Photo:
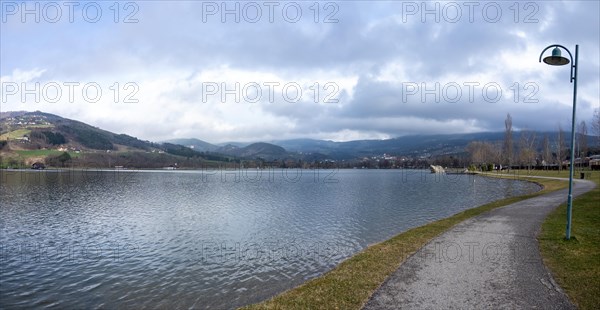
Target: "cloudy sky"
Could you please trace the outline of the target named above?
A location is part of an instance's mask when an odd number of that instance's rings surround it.
[[[414,134],[502,131],[507,112],[513,116],[514,127],[542,130],[570,127],[573,84],[569,83],[569,66],[553,67],[538,62],[539,53],[550,44],[563,44],[575,55],[575,44],[579,44],[578,120],[590,121],[594,109],[600,107],[600,9],[598,1],[482,2],[361,1],[333,2],[298,1],[294,2],[211,2],[191,1],[85,2],[6,1],[1,0],[0,76],[2,85],[1,111],[39,110],[83,121],[101,128],[154,141],[193,137],[216,143],[228,141],[265,141],[293,138],[311,138],[335,140],[378,139]]]

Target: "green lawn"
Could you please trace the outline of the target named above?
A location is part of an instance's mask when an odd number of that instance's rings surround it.
[[[549,215],[543,225],[539,237],[540,249],[546,265],[551,271],[559,284],[566,292],[574,303],[581,309],[600,309],[600,187],[597,186],[594,190],[574,200],[572,212],[572,239],[568,241],[564,240],[566,225],[566,204],[562,205]],[[600,171],[591,172],[589,179],[600,185]]]
[[[244,307],[244,309],[360,309],[373,293],[400,265],[406,258],[434,238],[460,222],[489,210],[566,187],[568,183],[561,181],[534,178],[529,180],[544,185],[544,189],[540,192],[524,196],[509,198],[494,202],[472,209],[466,210],[451,217],[409,230],[383,242],[371,246],[350,258],[322,276],[309,281],[300,286],[287,291],[264,302]]]

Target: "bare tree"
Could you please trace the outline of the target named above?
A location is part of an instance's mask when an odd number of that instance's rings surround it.
[[[598,145],[600,145],[600,108],[596,108],[594,111],[594,115],[592,121],[592,131],[595,136],[596,136]]]
[[[565,147],[564,136],[565,135],[561,125],[559,123],[558,128],[558,135],[557,139],[556,148],[557,162],[559,166],[559,170],[562,170],[562,164],[564,156],[564,155],[563,151]]]
[[[507,164],[510,170],[513,159],[513,140],[512,117],[508,112],[505,122],[505,132],[503,150],[503,161]]]
[[[490,144],[492,157],[492,162],[495,164],[500,164],[502,161],[502,142],[498,141],[497,140],[494,144]]]
[[[519,149],[519,158],[520,164],[527,166],[527,169],[530,169],[536,158],[535,143],[536,136],[534,132],[527,130],[523,130],[520,132]]]
[[[544,137],[542,145],[542,157],[543,163],[544,165],[548,165],[552,160],[552,153],[550,148],[550,144],[548,134],[545,134]]]
[[[579,151],[577,155],[581,156],[582,159],[587,156],[588,147],[587,138],[588,133],[587,128],[586,122],[585,121],[581,121],[578,127],[578,141]]]
[[[466,148],[466,150],[470,155],[471,159],[471,163],[479,165],[487,165],[494,164],[497,157],[498,152],[496,146],[488,142],[476,141],[471,141]]]
[[[471,163],[476,164],[480,164],[484,162],[483,147],[482,142],[478,141],[471,141],[467,146],[466,151],[470,154],[471,162]]]

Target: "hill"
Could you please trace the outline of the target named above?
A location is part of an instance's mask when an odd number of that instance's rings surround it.
[[[262,142],[258,142],[243,147],[239,147],[234,145],[229,144],[217,149],[216,152],[220,153],[234,156],[242,158],[254,159],[259,158],[267,160],[284,159],[294,156],[288,153],[283,147],[272,144]]]
[[[147,151],[148,150],[156,149],[160,146],[148,141],[143,141],[125,134],[117,134],[91,126],[82,122],[65,118],[51,114],[37,111],[35,112],[16,113],[11,116],[0,119],[0,132],[9,137],[16,131],[24,134],[17,138],[29,137],[29,143],[23,143],[20,147],[26,149],[37,149],[54,145],[60,145],[65,144],[74,148],[89,150],[119,150],[125,148]],[[51,138],[60,137],[58,140]]]
[[[117,166],[126,166],[140,168],[156,168],[168,166],[181,166],[200,167],[210,161],[220,161],[227,162],[231,159],[222,156],[210,155],[196,151],[188,147],[167,143],[160,144],[142,140],[125,134],[118,134],[94,127],[79,121],[68,119],[52,114],[37,111],[35,112],[3,112],[0,121],[0,153],[6,167],[9,161],[13,166],[27,166],[37,161],[55,164],[54,158],[66,151],[70,156],[71,163],[75,162],[84,166],[104,167]]]
[[[87,124],[48,113],[18,111],[0,113],[0,166],[16,165],[27,166],[36,161],[47,162],[57,166],[57,158],[65,152],[69,153],[69,158],[63,155],[61,165],[76,163],[82,166],[109,167],[118,165],[142,168],[156,168],[171,166],[196,168],[208,165],[224,165],[242,160],[252,162],[256,165],[264,165],[265,160],[271,165],[287,166],[294,165],[320,164],[343,161],[345,166],[361,166],[365,159],[377,162],[395,158],[404,163],[409,159],[421,166],[427,163],[419,162],[442,157],[464,157],[467,146],[474,141],[484,141],[493,144],[495,149],[500,150],[504,137],[504,132],[489,132],[462,134],[430,135],[414,135],[382,140],[361,140],[342,142],[308,139],[298,139],[251,143],[231,143],[216,145],[197,139],[175,139],[160,143],[146,141],[124,134],[117,134]],[[525,136],[538,153],[542,150],[542,142],[547,135],[552,150],[556,149],[558,132],[537,132],[529,131]],[[589,149],[599,150],[600,146],[596,137],[586,136]],[[518,152],[520,138],[525,132],[515,131],[512,138]],[[570,137],[565,133],[563,146],[565,153],[570,141]]]
[[[209,143],[199,139],[193,138],[190,138],[186,139],[173,139],[165,141],[164,142],[185,146],[199,152],[213,152],[220,148],[219,147],[219,146]]]
[[[479,133],[434,135],[414,135],[382,140],[362,140],[339,142],[320,140],[302,139],[270,141],[274,144],[293,152],[312,153],[321,153],[335,159],[348,159],[385,154],[390,154],[400,156],[419,156],[426,157],[450,154],[458,154],[463,153],[470,142],[477,141],[483,141],[493,143],[502,143],[504,139],[504,132],[483,132]],[[535,148],[541,150],[542,143],[544,136],[548,136],[551,144],[555,144],[558,139],[558,132],[535,132],[530,132],[535,138]],[[597,138],[587,135],[588,146],[598,148]],[[521,137],[521,132],[513,132],[513,141],[517,146]],[[570,142],[570,135],[565,132],[565,145],[568,146]]]

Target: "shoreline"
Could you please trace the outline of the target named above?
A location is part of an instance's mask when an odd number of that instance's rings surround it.
[[[300,288],[310,282],[316,280],[339,268],[341,265],[346,264],[348,260],[352,260],[365,251],[372,248],[377,247],[388,246],[385,244],[391,242],[395,239],[414,230],[424,231],[428,234],[427,227],[433,225],[437,225],[441,222],[445,222],[463,214],[470,213],[474,210],[478,210],[489,205],[494,205],[490,209],[481,211],[480,213],[471,215],[462,219],[462,221],[492,209],[504,207],[504,204],[497,204],[500,202],[511,203],[506,200],[511,200],[519,198],[525,199],[539,195],[551,190],[553,188],[548,186],[549,181],[547,177],[536,175],[532,175],[528,172],[524,171],[515,171],[515,173],[502,174],[490,173],[479,173],[481,176],[512,179],[525,181],[536,184],[541,187],[534,192],[526,195],[511,197],[494,201],[459,212],[442,219],[409,229],[409,230],[390,237],[377,243],[368,245],[366,248],[345,259],[337,264],[334,269],[329,271],[315,278],[308,280],[297,287],[292,288],[256,305],[260,308],[268,307],[270,306],[260,306],[264,303],[281,295]],[[409,246],[404,247],[398,256],[403,261],[412,255],[421,248],[417,243],[409,244]],[[15,169],[16,172],[30,173],[36,175],[45,170],[37,170],[29,169],[23,170]],[[53,173],[62,171],[67,172],[73,171],[73,169],[47,169],[48,172]],[[99,169],[103,172],[115,173],[119,171],[111,170]],[[450,223],[447,229],[451,229],[455,224]],[[167,170],[157,169],[153,171],[163,172]],[[410,246],[418,246],[414,252]],[[242,307],[251,307],[255,305],[249,304]],[[89,169],[79,169],[82,171],[93,171]],[[444,228],[442,228],[438,235],[444,232]],[[563,181],[559,182],[563,185],[567,183]],[[525,177],[535,179],[526,180]],[[436,237],[434,234],[430,240]],[[424,240],[424,244],[430,241]],[[132,170],[128,172],[133,172],[137,170]],[[420,240],[417,235],[416,240]]]
[[[509,204],[566,188],[565,181],[529,175],[531,180],[519,179],[525,175],[475,173],[485,177],[513,178],[517,180],[531,182],[541,186],[540,190],[530,194],[501,199],[457,213],[446,218],[434,221],[408,230],[383,241],[371,245],[341,262],[331,270],[316,278],[311,279],[298,286],[285,291],[261,302],[244,306],[238,309],[314,308],[314,307],[359,309],[363,307],[373,294],[400,265],[435,238],[462,222],[491,210],[503,207]]]

